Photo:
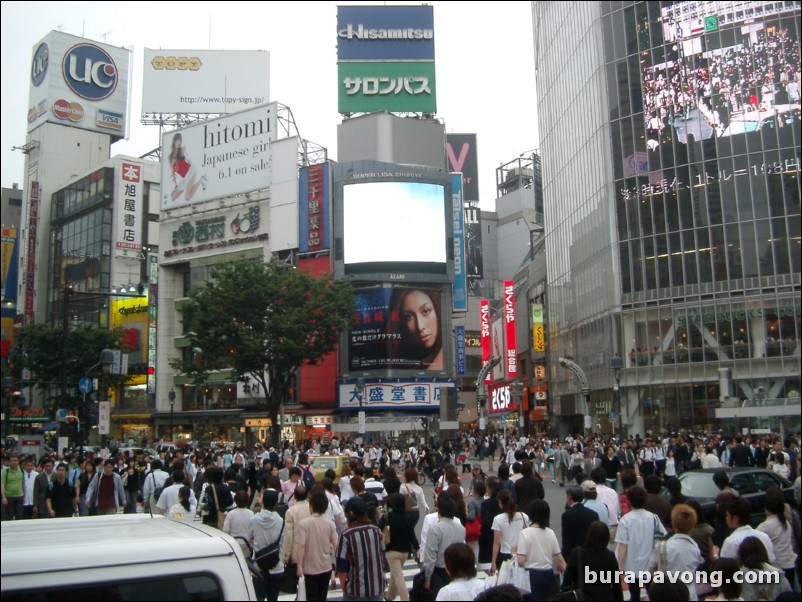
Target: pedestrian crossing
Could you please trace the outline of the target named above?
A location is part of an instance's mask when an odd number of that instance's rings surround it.
[[[414,560],[410,559],[404,564],[403,573],[407,590],[412,587],[414,577],[420,572],[420,568]],[[339,578],[337,580],[336,587],[329,589],[327,600],[334,602],[339,601],[343,599],[343,593],[340,587]],[[293,602],[296,598],[296,594],[287,594],[281,593],[278,598],[279,602]],[[477,578],[484,580],[487,576],[484,571],[477,571]],[[386,574],[389,584],[390,575],[388,571]],[[396,599],[400,599],[397,595]]]

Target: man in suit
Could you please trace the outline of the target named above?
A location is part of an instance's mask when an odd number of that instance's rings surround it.
[[[742,438],[740,435],[735,438],[736,444],[732,449],[730,454],[729,463],[730,466],[741,467],[748,467],[752,465],[754,458],[749,448],[743,444]]]
[[[46,502],[48,489],[50,488],[54,473],[54,460],[48,457],[43,460],[41,473],[34,480],[33,503],[33,518],[49,518]]]
[[[596,450],[593,448],[589,448],[588,455],[584,462],[584,470],[585,474],[590,475],[595,468],[601,467],[601,460],[596,457]]]
[[[566,558],[575,547],[583,545],[586,535],[591,523],[599,520],[598,514],[582,504],[585,495],[580,487],[573,486],[566,489],[566,509],[562,516],[562,554]]]

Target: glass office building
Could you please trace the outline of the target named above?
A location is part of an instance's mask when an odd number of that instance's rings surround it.
[[[587,373],[594,429],[620,421],[609,361],[616,352],[621,358],[621,423],[631,433],[742,427],[715,416],[720,405],[798,405],[800,386],[800,8],[799,2],[617,2],[584,3],[533,2],[535,46],[547,237],[549,361],[552,409],[559,425],[578,426],[588,407],[577,382],[557,362],[558,356],[571,356]],[[799,412],[782,426],[798,429]],[[768,418],[747,426],[778,427]]]

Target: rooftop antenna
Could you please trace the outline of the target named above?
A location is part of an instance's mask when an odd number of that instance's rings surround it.
[[[103,38],[103,42],[106,43],[107,36],[111,33],[112,33],[112,31],[108,31],[99,36]]]

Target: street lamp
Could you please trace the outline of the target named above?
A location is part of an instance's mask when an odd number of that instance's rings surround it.
[[[173,428],[174,408],[176,397],[176,393],[172,387],[168,395],[168,398],[170,406],[170,441],[172,442],[174,441],[173,432]]]
[[[618,418],[618,425],[619,437],[623,438],[623,421],[621,411],[620,375],[623,365],[622,358],[616,353],[611,359],[611,368],[614,372],[615,382],[614,388]]]

